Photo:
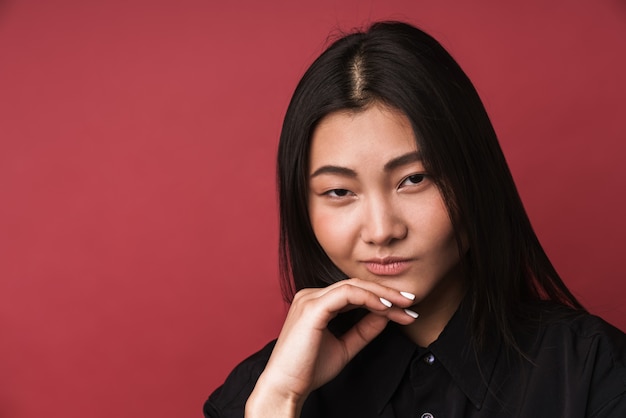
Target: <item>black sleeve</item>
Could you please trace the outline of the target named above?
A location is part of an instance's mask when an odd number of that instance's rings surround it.
[[[589,361],[593,360],[594,367],[591,384],[592,389],[589,395],[588,416],[595,418],[621,418],[626,417],[626,335],[619,330],[601,321],[601,331],[597,333],[602,337],[597,338],[596,350],[590,353]]]
[[[626,393],[622,393],[604,405],[601,410],[600,410],[591,417],[595,418],[621,418],[626,417]]]
[[[223,385],[218,388],[212,393],[204,404],[203,413],[206,418],[240,418],[244,417],[245,405],[249,396],[254,388],[258,379],[265,367],[275,344],[274,340],[261,350],[246,359],[237,366],[229,375]]]

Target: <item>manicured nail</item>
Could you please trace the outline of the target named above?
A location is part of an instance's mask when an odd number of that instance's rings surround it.
[[[401,295],[410,300],[414,300],[416,296],[414,294],[407,292],[400,292]]]
[[[381,297],[379,298],[381,302],[381,303],[387,307],[392,307],[392,303],[386,299],[385,299]]]
[[[418,318],[419,315],[415,312],[411,310],[407,309],[404,309],[404,312],[408,315],[415,319]]]

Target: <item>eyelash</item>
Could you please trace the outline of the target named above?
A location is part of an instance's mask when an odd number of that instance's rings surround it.
[[[417,186],[424,182],[427,178],[427,174],[423,173],[418,173],[407,176],[400,183],[398,187],[406,187]],[[351,194],[354,194],[350,190],[337,188],[338,189],[332,189],[325,192],[322,194],[334,199],[342,199],[347,197]],[[405,184],[409,179],[412,183]]]
[[[323,195],[325,195],[331,198],[338,199],[344,198],[348,196],[351,192],[349,190],[345,189],[332,189],[323,193]],[[342,195],[338,194],[337,192],[346,192]]]
[[[423,173],[417,173],[408,176],[403,179],[400,183],[399,187],[402,187],[406,182],[412,178],[418,177],[417,178],[419,179],[415,179],[411,180],[413,182],[407,185],[410,186],[416,186],[422,183],[426,180],[427,176],[427,174]]]

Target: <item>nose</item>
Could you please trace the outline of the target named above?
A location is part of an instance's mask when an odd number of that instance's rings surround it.
[[[407,226],[399,209],[393,203],[390,199],[382,197],[368,199],[364,213],[361,232],[361,239],[368,244],[381,246],[388,245],[394,241],[402,239],[406,237],[408,230]]]

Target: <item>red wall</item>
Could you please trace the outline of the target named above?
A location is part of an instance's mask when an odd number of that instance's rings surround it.
[[[274,156],[282,117],[298,77],[322,48],[332,28],[350,28],[372,19],[399,18],[421,25],[444,43],[467,71],[486,102],[537,233],[568,284],[590,309],[626,331],[624,264],[626,157],[626,54],[626,7],[621,0],[585,1],[477,1],[293,1],[125,0],[0,0],[0,415],[4,417],[199,417],[202,402],[237,362],[277,334],[284,311],[277,285]]]

